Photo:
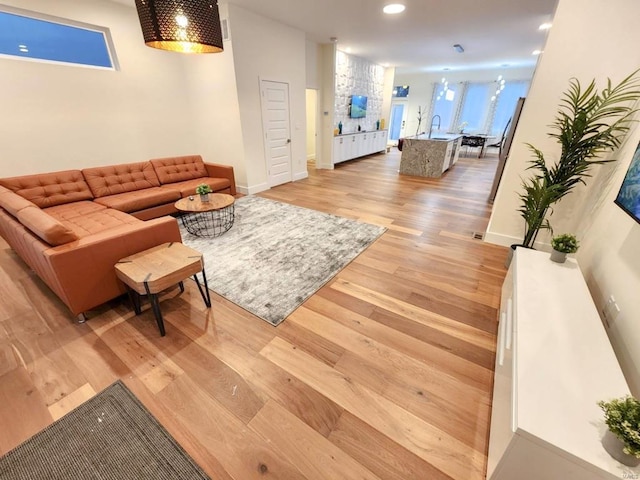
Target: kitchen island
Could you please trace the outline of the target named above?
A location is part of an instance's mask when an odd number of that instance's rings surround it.
[[[463,135],[461,134],[433,134],[430,139],[425,133],[417,136],[403,138],[402,153],[400,167],[400,173],[406,175],[419,176],[437,178],[441,177],[443,173],[457,162]]]

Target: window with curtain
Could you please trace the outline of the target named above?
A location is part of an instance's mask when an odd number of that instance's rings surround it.
[[[518,99],[526,96],[529,86],[529,81],[519,81],[515,82],[506,82],[505,87],[495,100],[494,113],[490,129],[490,134],[499,138],[508,122],[514,113]]]
[[[0,10],[0,55],[28,60],[33,60],[94,67],[108,69],[116,69],[115,58],[108,29],[78,22],[46,16],[47,15],[2,6]]]
[[[497,82],[489,82],[479,83],[465,82],[448,85],[441,83],[434,84],[431,108],[432,115],[440,115],[442,120],[439,132],[459,132],[461,126],[465,121],[464,134],[487,134],[499,139],[507,123],[513,114],[519,97],[526,96],[529,85],[528,79],[520,81],[507,81],[500,93],[496,95],[496,91],[501,87]],[[427,132],[430,125],[426,125]],[[433,132],[437,131],[436,125]]]
[[[490,112],[491,97],[495,90],[494,83],[469,83],[466,87],[459,120],[453,131],[459,131],[461,126],[466,122],[467,124],[464,128],[464,133],[486,133],[486,126]]]
[[[443,84],[437,84],[434,93],[432,111],[432,118],[427,119],[428,124],[425,127],[425,131],[429,131],[430,127],[430,122],[433,121],[433,132],[442,132],[440,133],[450,132],[455,127],[456,115],[460,99],[460,93],[462,89],[462,84],[449,84],[446,86]],[[438,119],[432,119],[436,115],[440,115],[440,125],[438,129]]]

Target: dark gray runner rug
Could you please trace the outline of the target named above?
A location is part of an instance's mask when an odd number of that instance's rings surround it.
[[[78,479],[122,480],[145,479],[209,479],[206,475],[128,389],[124,384],[118,381],[11,451],[0,459],[0,478],[18,480],[58,479],[63,480]]]
[[[205,238],[193,236],[181,227],[183,243],[203,253],[210,289],[257,316],[276,326],[384,233],[386,228],[254,196],[247,196],[238,199],[235,206],[236,218],[234,225],[229,231],[217,238]]]

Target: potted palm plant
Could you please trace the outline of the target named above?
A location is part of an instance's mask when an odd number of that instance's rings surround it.
[[[606,451],[615,459],[628,466],[636,466],[640,464],[640,402],[632,396],[628,396],[608,401],[601,401],[597,403],[605,413],[605,422],[608,428],[602,440],[603,445]]]
[[[579,247],[579,243],[575,236],[571,234],[562,234],[552,237],[551,243],[553,250],[550,256],[551,261],[559,263],[564,263],[568,254],[576,253]]]
[[[525,231],[522,246],[532,248],[540,230],[545,229],[552,230],[548,217],[553,213],[552,206],[572,191],[575,186],[581,183],[585,185],[585,178],[590,176],[590,171],[593,166],[613,161],[600,159],[602,154],[617,149],[633,121],[632,117],[637,110],[633,105],[640,97],[640,81],[637,76],[639,69],[614,86],[609,79],[603,91],[598,91],[594,79],[585,89],[577,79],[571,79],[568,90],[564,93],[555,119],[551,126],[552,131],[548,135],[556,140],[561,146],[561,152],[557,161],[548,165],[544,153],[532,145],[526,144],[534,155],[528,168],[534,174],[522,182],[523,192],[519,194],[521,201],[519,211],[525,222]]]
[[[196,193],[200,195],[201,202],[205,202],[205,203],[209,201],[209,195],[212,191],[211,187],[207,184],[204,183],[202,184],[197,185],[196,189]]]

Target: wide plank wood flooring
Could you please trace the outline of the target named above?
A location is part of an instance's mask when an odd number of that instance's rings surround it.
[[[346,163],[329,172],[310,168],[308,179],[273,188],[260,196],[384,226],[388,231],[276,329],[213,293],[211,310],[206,310],[194,282],[187,281],[184,295],[176,289],[165,294],[161,304],[168,334],[161,338],[148,305],[137,318],[124,297],[89,313],[89,322],[78,325],[65,307],[0,238],[0,455],[8,451],[120,378],[212,478],[246,480],[261,478],[287,479],[468,480],[485,479],[497,318],[506,249],[473,238],[473,233],[485,231],[490,211],[487,199],[497,162],[495,153],[482,158],[464,157],[441,179],[398,176],[400,153],[394,151]]]

